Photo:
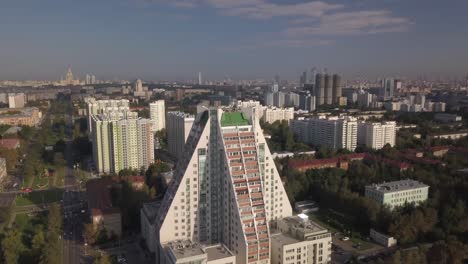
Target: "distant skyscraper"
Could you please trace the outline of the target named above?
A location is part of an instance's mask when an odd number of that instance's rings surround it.
[[[316,67],[313,67],[310,72],[310,76],[309,77],[310,81],[309,84],[315,84],[315,79],[316,81],[315,77],[317,73]]]
[[[198,74],[198,85],[202,85],[203,83],[202,77],[202,73],[200,71]]]
[[[195,119],[193,115],[181,112],[168,112],[167,115],[167,131],[166,129],[167,134],[168,148],[170,154],[179,159],[183,156],[184,152],[184,147]]]
[[[91,84],[91,76],[88,74],[86,74],[85,79],[85,84],[87,85]]]
[[[334,74],[333,77],[333,93],[332,91],[333,103],[335,104],[339,104],[340,97],[342,97],[342,92],[341,79],[340,75],[336,74]]]
[[[333,102],[333,77],[328,74],[325,74],[324,79],[325,85],[324,92],[325,90],[324,99],[324,103],[327,104],[331,105]]]
[[[139,79],[138,78],[135,82],[134,86],[134,90],[136,93],[140,93],[143,92],[143,85],[141,80]]]
[[[381,92],[381,96],[384,100],[388,100],[393,98],[394,96],[394,92],[398,85],[399,81],[398,81],[394,79],[384,79],[382,82]],[[400,87],[401,85],[401,81],[399,85]]]
[[[275,76],[275,82],[276,84],[280,84],[280,77],[277,73]]]
[[[325,77],[323,74],[319,73],[320,74],[317,74],[315,80],[316,78],[314,90],[316,99],[316,106],[319,106],[324,104],[325,102]]]
[[[95,75],[91,75],[91,76],[90,80],[91,84],[96,84],[96,76]]]
[[[152,103],[150,103],[150,118],[153,122],[153,128],[154,132],[161,131],[159,130],[165,129],[166,124],[165,111],[165,101],[163,100],[159,100]]]

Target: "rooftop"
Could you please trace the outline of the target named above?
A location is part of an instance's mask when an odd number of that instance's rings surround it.
[[[283,245],[295,244],[296,243],[301,242],[301,241],[292,237],[291,235],[283,233],[275,233],[277,234],[272,234],[271,237],[272,242],[275,241]]]
[[[110,192],[110,188],[116,184],[114,180],[110,177],[102,177],[104,178],[88,181],[86,184],[86,193],[88,200],[88,206],[91,211],[93,215],[102,215],[109,214],[120,213],[120,209],[116,207],[113,207]]]
[[[372,189],[385,193],[397,192],[414,189],[421,188],[429,187],[429,186],[417,181],[407,179],[407,180],[396,181],[385,183],[379,184],[375,184],[366,186],[366,188]]]
[[[225,258],[232,257],[233,255],[224,245],[218,244],[220,245],[216,245],[205,248],[204,250],[208,255],[208,261],[212,261]]]
[[[174,256],[177,260],[192,257],[198,256],[202,256],[206,254],[202,249],[201,245],[192,242],[188,240],[179,240],[181,241],[170,242],[164,245],[163,246],[163,247],[172,252]]]
[[[249,120],[245,117],[243,113],[239,112],[224,112],[221,118],[221,126],[225,127],[230,126],[242,126],[249,125]]]

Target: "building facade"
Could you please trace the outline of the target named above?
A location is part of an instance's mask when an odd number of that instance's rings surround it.
[[[257,118],[254,114],[250,119],[240,112],[225,112],[220,109],[210,109],[197,115],[184,148],[183,155],[176,167],[173,179],[160,205],[155,222],[156,229],[155,240],[156,263],[210,263],[215,260],[219,263],[258,264],[262,263],[267,264],[278,254],[272,246],[273,236],[270,229],[273,223],[292,215],[292,209]],[[329,255],[325,254],[322,263],[328,263]],[[298,238],[298,244],[302,243],[304,238]],[[215,247],[210,252],[210,247]],[[287,263],[280,261],[275,263]]]
[[[392,121],[381,122],[383,123],[375,122],[362,122],[358,124],[358,137],[357,141],[358,145],[362,145],[374,149],[381,149],[387,144],[393,147],[395,145],[396,133],[396,122]]]
[[[429,190],[429,186],[417,181],[411,180],[402,180],[400,181],[395,181],[386,183],[369,185],[365,187],[365,196],[373,200],[382,205],[385,205],[392,209],[398,206],[402,206],[408,203],[413,203],[418,204],[423,202],[427,200]]]
[[[178,159],[179,159],[183,156],[184,148],[186,141],[188,137],[194,121],[195,117],[189,114],[181,112],[167,112],[167,135],[168,149],[170,154]]]
[[[92,115],[92,134],[93,156],[96,167],[99,173],[117,173],[124,169],[135,169],[148,168],[150,164],[154,162],[154,141],[152,128],[153,124],[151,120],[138,118],[137,113],[133,112],[113,112],[108,114]]]
[[[277,121],[288,121],[294,119],[294,108],[282,108],[270,107],[266,107],[263,109],[263,113],[262,118],[264,122],[269,123],[273,123]]]
[[[26,101],[26,97],[24,93],[11,93],[9,94],[8,95],[8,102],[9,108],[21,108],[25,107]]]
[[[347,117],[320,117],[304,120],[291,120],[291,128],[298,139],[302,142],[312,144],[316,146],[322,146],[322,145],[334,150],[341,149],[347,149],[351,151],[354,151],[357,145],[357,121],[355,118]]]
[[[158,100],[149,104],[150,108],[150,118],[153,122],[153,126],[154,132],[156,132],[166,128],[166,120],[165,105],[165,101],[163,100]]]

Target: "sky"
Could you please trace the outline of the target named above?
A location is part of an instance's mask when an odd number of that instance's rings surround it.
[[[272,79],[276,73],[283,79],[298,79],[301,71],[315,67],[342,74],[345,78],[414,77],[422,75],[431,77],[464,76],[468,75],[468,0],[336,0],[309,1],[303,0],[40,0],[0,0],[0,79],[19,80],[54,80],[64,76],[68,65],[80,79],[87,73],[95,74],[98,79],[106,79],[181,80],[196,79],[200,71],[206,79],[257,79]]]

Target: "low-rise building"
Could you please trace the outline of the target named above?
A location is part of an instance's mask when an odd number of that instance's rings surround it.
[[[402,180],[400,181],[395,181],[386,183],[369,185],[365,187],[365,196],[373,200],[382,205],[387,205],[392,209],[398,206],[401,206],[407,203],[413,203],[418,204],[423,202],[427,200],[428,196],[429,186],[417,181],[411,180]]]
[[[122,232],[121,215],[120,208],[113,205],[111,198],[110,190],[115,186],[116,182],[110,177],[104,177],[104,178],[88,181],[86,184],[86,191],[88,203],[88,208],[90,212],[92,222],[97,230],[104,229],[106,230],[108,235],[112,235],[121,236]]]
[[[276,221],[271,231],[271,250],[272,252],[271,263],[285,264],[308,263],[314,263],[319,264],[331,262],[332,241],[331,234],[328,230],[309,220],[306,214],[302,214],[295,216],[287,217]]]
[[[457,140],[468,136],[468,132],[464,131],[458,131],[460,132],[442,133],[436,134],[432,134],[427,136],[427,140],[429,141],[437,139],[444,139]]]
[[[7,175],[6,160],[5,158],[1,157],[0,158],[0,182],[4,180]]]
[[[10,108],[0,109],[0,124],[3,124],[13,126],[35,126],[41,123],[42,114],[37,107],[27,107],[25,108]]]
[[[437,113],[436,115],[435,113],[434,119],[437,121],[445,123],[458,122],[462,121],[462,117],[458,115],[453,114],[441,113]]]
[[[370,230],[370,238],[379,244],[385,247],[391,247],[396,245],[397,244],[397,240],[393,237],[391,237],[376,231],[377,230],[371,229]]]
[[[352,153],[354,154],[342,155],[337,157],[325,159],[313,159],[307,160],[291,159],[288,164],[289,168],[297,170],[301,172],[304,172],[310,169],[319,169],[336,168],[346,170],[348,169],[349,162],[357,160],[361,160],[365,158],[366,154],[364,153]]]
[[[20,146],[20,140],[16,138],[7,138],[3,139],[4,138],[0,139],[0,147],[7,149],[18,149]]]

